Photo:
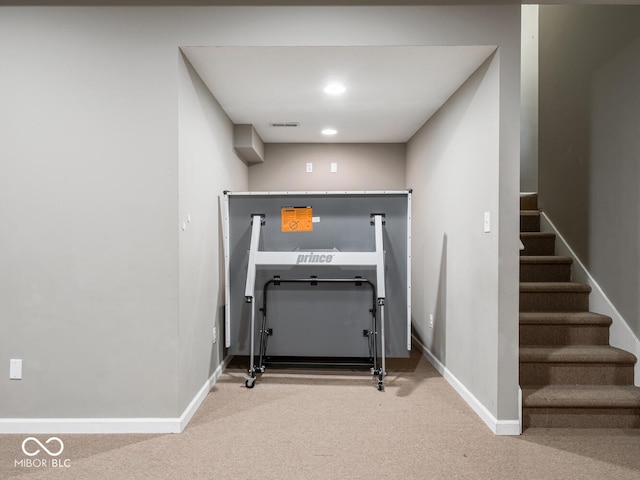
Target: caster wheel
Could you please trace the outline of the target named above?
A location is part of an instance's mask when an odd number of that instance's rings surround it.
[[[383,390],[383,386],[382,382],[379,382],[377,386],[377,388],[380,392],[381,391]]]
[[[245,382],[246,389],[247,388],[253,388],[255,385],[255,378],[247,378]]]

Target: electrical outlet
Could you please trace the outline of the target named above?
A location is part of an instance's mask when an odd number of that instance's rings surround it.
[[[217,341],[217,328],[215,325],[213,328],[213,337],[212,342],[214,345]]]
[[[309,163],[306,163],[306,172],[308,173],[312,173],[313,171],[313,164],[311,162],[307,162]]]
[[[434,323],[434,319],[433,314],[429,314],[429,328],[433,328]]]

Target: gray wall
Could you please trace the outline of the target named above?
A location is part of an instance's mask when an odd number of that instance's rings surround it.
[[[224,190],[245,190],[247,186],[247,166],[235,156],[233,148],[233,124],[186,59],[180,54],[179,165],[179,279],[180,319],[179,323],[180,355],[179,360],[180,412],[184,411],[203,384],[215,371],[223,359],[224,331],[224,261],[222,245],[221,195]],[[213,327],[217,329],[215,345],[213,337]]]
[[[414,327],[436,358],[497,417],[518,418],[513,403],[506,408],[496,404],[496,393],[504,384],[517,385],[516,353],[517,343],[512,340],[517,332],[517,293],[512,285],[501,285],[501,273],[496,267],[503,256],[511,263],[517,252],[515,245],[510,252],[500,252],[502,230],[514,228],[510,219],[503,228],[498,191],[501,187],[500,162],[505,161],[498,139],[501,127],[500,110],[500,62],[498,52],[482,66],[414,137],[408,145],[408,178],[420,179],[420,187],[413,191],[413,218],[424,219],[413,231],[413,263],[412,288],[422,295],[414,296],[413,311]],[[484,212],[491,212],[493,227],[490,233],[483,233]],[[434,319],[432,328],[427,319],[431,313]],[[501,305],[510,310],[506,313],[500,310]],[[515,208],[517,197],[512,199]]]
[[[521,64],[521,111],[520,186],[521,192],[538,192],[538,186],[538,57],[538,15],[539,9],[538,5],[522,5],[521,48],[522,55]]]
[[[247,188],[247,169],[233,154],[230,123],[185,65],[177,48],[190,29],[162,9],[38,9],[3,8],[0,17],[0,56],[4,61],[0,85],[0,219],[14,226],[0,237],[1,280],[0,364],[6,365],[10,357],[24,359],[24,380],[10,382],[6,375],[0,376],[0,417],[29,418],[95,418],[178,417],[216,367],[221,354],[211,346],[212,323],[218,314],[219,272],[217,268],[218,196],[227,188]],[[179,228],[189,211],[194,219],[185,233]]]
[[[471,304],[481,304],[480,320],[489,324],[482,350],[460,350],[451,364],[460,379],[469,379],[469,390],[499,419],[517,419],[517,280],[517,195],[519,188],[519,6],[454,6],[450,7],[240,8],[87,8],[3,7],[0,16],[0,56],[3,60],[0,93],[0,215],[6,226],[0,238],[1,297],[0,366],[12,358],[25,359],[25,379],[16,382],[0,376],[0,417],[176,417],[204,383],[220,354],[206,332],[219,317],[219,302],[201,298],[203,290],[220,295],[214,245],[217,215],[205,187],[214,169],[219,178],[210,190],[248,188],[242,167],[227,145],[226,123],[183,62],[178,48],[185,45],[500,45],[499,57],[490,66],[488,87],[498,90],[499,136],[486,139],[497,157],[478,156],[470,149],[460,151],[484,164],[488,181],[480,197],[455,186],[462,196],[457,201],[493,212],[494,232],[481,240],[491,261],[465,254],[474,276],[490,279],[486,300],[471,298]],[[407,175],[411,187],[425,195],[421,202],[435,200],[426,187],[428,179],[414,175],[419,162],[439,160],[413,155]],[[430,216],[413,217],[413,225],[422,235],[430,229]],[[412,293],[419,302],[432,286],[424,284]],[[461,279],[449,292],[466,292],[467,280]],[[448,330],[451,339],[467,335],[456,326]],[[424,323],[425,308],[417,311],[413,320]],[[482,386],[466,369],[488,379]],[[202,152],[189,152],[190,144],[204,146]],[[182,232],[181,225],[190,213],[192,220]],[[496,105],[483,97],[494,113]]]
[[[640,106],[637,93],[640,77],[639,43],[640,39],[640,6],[540,6],[540,142],[539,147],[540,205],[556,226],[636,334],[640,335],[640,307],[638,294],[640,287],[640,205],[638,189],[640,178],[640,146],[638,132]]]
[[[398,190],[404,188],[405,178],[405,144],[265,144],[265,163],[252,165],[249,169],[249,188],[253,191],[276,191],[351,190]],[[337,173],[331,173],[329,165],[333,162],[337,162]],[[306,162],[313,163],[313,173],[306,173]]]
[[[87,11],[50,10],[45,13],[21,9],[3,9],[0,15],[0,57],[3,63],[0,85],[0,218],[12,228],[4,229],[0,242],[1,284],[0,363],[5,366],[10,358],[24,358],[24,380],[9,381],[6,374],[0,376],[0,416],[17,417],[175,416],[177,412],[178,335],[177,258],[177,89],[176,51],[157,39],[164,25],[137,22],[134,15],[126,22],[112,10],[98,16]]]

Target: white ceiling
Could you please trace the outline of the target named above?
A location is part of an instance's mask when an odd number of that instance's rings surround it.
[[[181,48],[189,61],[235,124],[252,124],[265,143],[405,143],[495,50],[495,46],[374,46],[352,47],[341,46],[259,47],[221,47],[200,46]],[[342,82],[348,90],[342,95],[334,98],[323,92],[324,85],[332,81]],[[327,138],[319,132],[326,127],[336,128],[338,134]],[[299,127],[271,127],[270,123],[299,122]]]

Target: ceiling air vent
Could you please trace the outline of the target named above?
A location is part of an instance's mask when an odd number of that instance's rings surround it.
[[[269,124],[271,127],[282,128],[293,127],[297,127],[299,126],[299,122],[274,122]]]

